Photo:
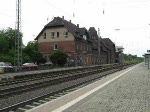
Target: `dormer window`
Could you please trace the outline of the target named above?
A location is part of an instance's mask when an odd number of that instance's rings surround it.
[[[86,40],[87,40],[87,39],[86,35],[83,35],[83,39]]]

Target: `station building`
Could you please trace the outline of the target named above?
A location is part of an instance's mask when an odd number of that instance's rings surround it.
[[[68,64],[70,63],[74,63],[75,66],[84,65],[97,65],[99,60],[101,64],[115,63],[115,44],[108,38],[102,38],[98,39],[98,35],[96,30],[94,27],[90,27],[88,30],[84,27],[80,28],[78,23],[77,26],[70,21],[65,20],[64,17],[54,17],[54,19],[50,22],[44,26],[44,27],[35,39],[38,43],[38,50],[48,62],[50,56],[56,51],[59,50],[64,52],[68,54]],[[100,47],[100,58],[98,58],[98,47]]]

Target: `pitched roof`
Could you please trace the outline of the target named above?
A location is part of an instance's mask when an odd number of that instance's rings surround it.
[[[102,41],[110,50],[112,47],[112,46],[116,45],[108,38],[103,38]]]
[[[41,34],[42,34],[45,29],[52,27],[56,27],[63,26],[67,28],[65,29],[69,29],[67,30],[72,33],[75,37],[79,37],[77,33],[79,32],[79,30],[78,26],[77,26],[74,24],[64,19],[59,17],[55,17],[53,20],[46,25],[44,27],[42,30],[35,39],[36,41],[38,39]]]
[[[108,38],[103,38],[104,42],[109,44],[113,44],[111,45],[115,44]]]
[[[64,23],[62,18],[58,17],[54,17],[54,19],[46,25],[45,26],[45,27],[49,27],[60,26],[64,26]]]
[[[103,39],[101,37],[100,39],[100,46],[102,47],[103,51],[108,51],[109,48],[108,47],[105,43]]]
[[[89,30],[89,36],[96,36],[97,37],[98,36],[97,33],[96,29],[94,27],[90,27]]]
[[[83,27],[84,28],[79,28],[78,30],[81,36],[82,35],[86,35],[87,29]]]

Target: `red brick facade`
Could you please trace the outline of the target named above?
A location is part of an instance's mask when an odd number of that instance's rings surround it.
[[[74,42],[72,41],[66,41],[62,42],[43,42],[38,44],[38,48],[39,52],[41,52],[42,53],[44,57],[48,57],[55,51],[57,50],[54,50],[54,45],[57,44],[58,48],[58,50],[60,50],[66,53],[71,53],[71,55],[73,51],[74,53]]]

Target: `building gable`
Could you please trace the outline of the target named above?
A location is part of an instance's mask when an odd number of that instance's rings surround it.
[[[52,42],[67,41],[74,41],[74,35],[73,37],[72,33],[69,32],[68,29],[64,28],[66,27],[60,26],[62,27],[58,26],[60,27],[51,27],[44,30],[43,30],[42,34],[38,37],[38,43],[45,42]]]
[[[46,25],[45,26],[35,39],[35,40],[39,40],[38,39],[43,33],[46,29],[53,28],[65,27],[68,31],[69,32],[75,37],[79,38],[81,37],[77,34],[79,33],[78,28],[79,30],[78,26],[74,25],[76,24],[71,23],[71,20],[70,22],[66,20],[63,19],[65,18],[55,17],[53,20]]]

